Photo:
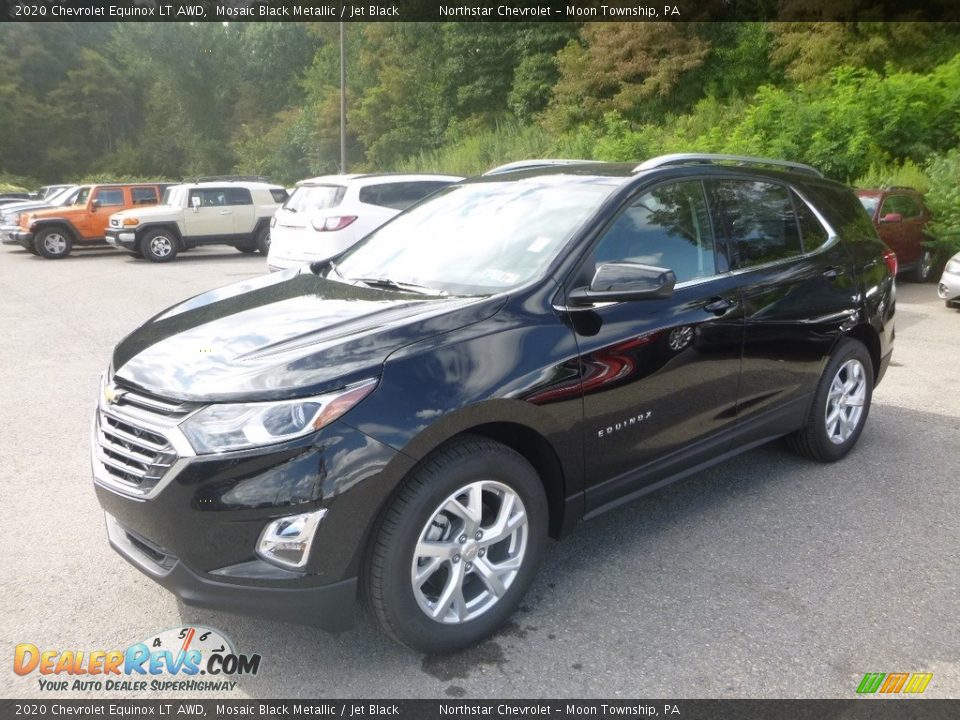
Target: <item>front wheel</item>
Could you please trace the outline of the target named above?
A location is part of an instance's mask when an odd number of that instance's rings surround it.
[[[140,250],[145,258],[153,262],[161,263],[171,261],[176,257],[178,249],[178,242],[176,237],[168,230],[159,229],[148,232],[143,238],[140,244]]]
[[[501,444],[480,437],[464,437],[435,452],[410,476],[382,519],[369,554],[365,582],[367,600],[379,625],[394,639],[414,649],[430,653],[447,653],[472,644],[495,632],[512,613],[533,581],[545,548],[548,522],[547,504],[543,486],[535,470],[521,455]]]
[[[72,248],[72,238],[70,232],[61,227],[55,227],[41,230],[34,239],[34,245],[35,253],[49,259],[59,259],[69,255]]]
[[[823,462],[833,462],[845,456],[857,442],[867,418],[872,398],[873,380],[873,367],[869,353],[863,343],[851,338],[846,338],[840,341],[821,378],[810,410],[804,426],[788,438],[789,443],[799,453],[809,458]]]

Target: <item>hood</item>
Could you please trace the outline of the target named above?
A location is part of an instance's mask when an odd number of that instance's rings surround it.
[[[13,216],[25,211],[45,209],[55,207],[47,201],[35,200],[8,204],[0,206],[0,215],[7,216]]]
[[[192,401],[268,400],[314,395],[379,374],[387,356],[402,346],[471,324],[494,314],[503,303],[504,297],[433,297],[359,287],[320,278],[304,267],[254,278],[197,296],[157,315],[120,342],[114,352],[112,364],[115,379],[165,398]]]
[[[124,209],[111,214],[110,218],[121,218],[133,216],[139,219],[149,219],[154,216],[162,216],[165,218],[170,216],[171,212],[175,212],[177,209],[170,206],[159,204]]]

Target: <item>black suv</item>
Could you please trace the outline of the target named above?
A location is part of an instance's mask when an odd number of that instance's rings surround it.
[[[120,342],[105,374],[94,427],[93,469],[111,543],[129,562],[188,603],[340,630],[350,624],[359,593],[390,636],[415,649],[444,652],[483,639],[506,620],[532,582],[549,536],[561,537],[576,523],[782,435],[797,451],[818,461],[837,461],[854,446],[865,424],[874,387],[889,365],[894,333],[894,262],[852,191],[799,164],[754,158],[682,155],[660,157],[640,165],[590,164],[533,168],[463,181],[408,210],[332,261],[289,270],[207,292],[164,311]]]

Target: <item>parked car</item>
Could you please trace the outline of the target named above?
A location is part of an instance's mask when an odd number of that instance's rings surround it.
[[[866,423],[874,387],[889,365],[894,341],[895,256],[880,240],[851,190],[802,165],[767,159],[692,156],[657,158],[639,165],[603,164],[544,168],[472,179],[449,186],[376,230],[335,260],[266,275],[194,297],[155,316],[117,344],[103,378],[93,430],[93,474],[111,545],[135,567],[191,604],[336,629],[348,627],[359,594],[389,636],[427,653],[453,651],[486,637],[507,621],[533,580],[549,535],[560,538],[579,522],[782,435],[803,455],[818,461],[838,461],[854,447]]]
[[[57,193],[44,199],[17,202],[0,207],[0,243],[10,245],[19,245],[15,235],[19,230],[20,217],[21,213],[55,207],[72,206],[81,192],[81,186],[68,186]],[[90,186],[82,186],[88,189]]]
[[[938,296],[945,301],[947,307],[960,307],[960,252],[950,258],[945,267],[938,285]]]
[[[330,259],[350,247],[367,234],[428,195],[464,178],[445,175],[356,174],[317,177],[299,182],[288,200],[277,212],[271,224],[272,243],[267,266],[272,270],[284,269],[302,264]]]
[[[41,200],[49,199],[58,194],[64,189],[75,186],[68,184],[60,184],[56,185],[41,186],[37,191],[30,193],[32,199]]]
[[[137,208],[113,214],[106,232],[107,242],[153,262],[167,262],[173,260],[180,251],[201,245],[220,244],[231,245],[243,253],[268,252],[270,241],[270,219],[281,203],[288,198],[283,186],[254,181],[212,181],[177,185],[169,188],[160,205],[143,209]]]
[[[32,199],[29,194],[24,192],[9,192],[7,193],[0,193],[0,206]]]
[[[118,209],[157,203],[166,187],[165,183],[137,183],[92,185],[86,193],[79,193],[74,205],[22,213],[20,217],[20,229],[15,236],[21,246],[48,259],[58,259],[68,256],[74,246],[92,246],[104,244],[106,228],[110,214]]]
[[[878,189],[857,189],[856,193],[878,231],[879,237],[897,254],[898,272],[917,282],[928,282],[933,279],[934,267],[934,253],[922,244],[929,239],[925,234],[925,229],[930,219],[930,213],[923,201],[922,195],[914,189],[905,187],[894,187]]]

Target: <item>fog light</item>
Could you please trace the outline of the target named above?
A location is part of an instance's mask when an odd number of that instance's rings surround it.
[[[314,534],[320,522],[326,514],[326,508],[315,511],[281,518],[269,523],[262,532],[257,544],[257,554],[265,560],[289,568],[303,568],[307,563]]]
[[[120,240],[126,241],[130,241],[135,240],[136,236],[135,233],[125,232],[119,232],[118,235]]]

